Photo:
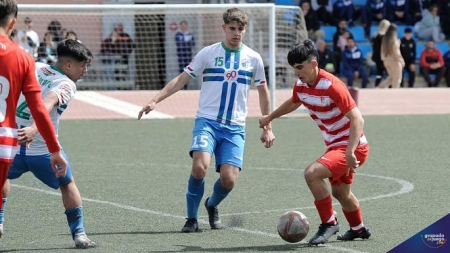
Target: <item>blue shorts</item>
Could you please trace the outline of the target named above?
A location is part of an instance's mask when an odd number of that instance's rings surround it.
[[[237,125],[227,125],[216,121],[203,118],[197,118],[195,121],[195,125],[193,129],[193,137],[190,152],[192,158],[192,151],[203,151],[215,156],[216,164],[216,172],[220,172],[220,165],[225,164],[230,164],[242,170],[245,141],[245,127]]]
[[[15,179],[20,177],[24,173],[31,171],[34,175],[37,178],[45,184],[54,189],[58,189],[61,184],[65,184],[69,183],[72,179],[71,166],[67,156],[63,150],[61,150],[62,155],[68,160],[67,173],[65,177],[57,178],[51,166],[50,160],[51,154],[39,155],[30,156],[17,154],[14,159],[13,163],[12,163],[8,173],[8,179]]]

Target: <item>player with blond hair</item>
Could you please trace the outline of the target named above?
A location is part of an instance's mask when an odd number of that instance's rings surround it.
[[[242,43],[248,24],[248,17],[242,9],[232,8],[224,11],[222,29],[225,34],[224,40],[204,48],[200,51],[182,73],[173,79],[139,112],[138,119],[156,108],[157,104],[179,90],[193,78],[203,74],[198,109],[193,130],[193,135],[190,153],[193,160],[191,174],[189,178],[186,196],[187,206],[187,220],[181,232],[198,232],[198,209],[204,193],[204,180],[212,155],[215,155],[216,163],[216,171],[221,174],[214,185],[212,195],[206,199],[204,204],[208,213],[210,228],[215,229],[223,228],[219,215],[217,207],[228,195],[235,185],[240,171],[243,167],[243,162],[245,139],[245,122],[248,108],[248,98],[250,86],[252,81],[257,88],[262,115],[270,113],[270,100],[265,78],[263,62],[261,55]],[[271,147],[275,139],[270,124],[264,128],[260,138],[267,148]]]

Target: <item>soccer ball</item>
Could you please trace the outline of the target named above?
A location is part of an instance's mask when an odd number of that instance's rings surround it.
[[[280,217],[278,223],[277,228],[278,232],[282,239],[290,243],[295,243],[299,242],[304,239],[307,235],[309,231],[309,223],[305,215],[298,211],[287,211]]]

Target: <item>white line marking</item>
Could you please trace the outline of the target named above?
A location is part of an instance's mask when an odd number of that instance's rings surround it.
[[[131,206],[124,205],[112,202],[106,201],[87,198],[82,198],[83,201],[96,203],[101,204],[108,205],[128,210],[145,213],[162,216],[165,217],[181,219],[185,220],[185,216],[174,215],[157,211],[139,208]],[[249,234],[258,235],[273,238],[279,238],[278,234],[264,232],[262,231],[257,231],[234,227],[230,227],[229,229]],[[52,191],[31,187],[15,184],[11,184],[11,186],[18,188],[34,191],[46,194],[60,197],[62,195],[58,192]],[[331,250],[342,251],[340,252],[361,253],[365,253],[363,252],[341,247],[338,247],[327,244],[319,246]],[[209,224],[207,220],[198,219],[198,222],[204,224]]]
[[[142,108],[136,105],[111,97],[103,95],[97,92],[91,91],[78,91],[75,96],[74,99],[93,105],[99,107],[121,114],[125,115],[131,118],[137,118],[138,113]],[[152,112],[148,114],[143,116],[142,119],[174,119],[174,116],[156,111],[152,111]]]

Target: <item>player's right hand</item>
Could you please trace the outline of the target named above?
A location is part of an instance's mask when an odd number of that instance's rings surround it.
[[[155,109],[156,103],[152,101],[150,102],[145,106],[141,109],[138,115],[138,121],[142,117],[144,113],[147,114],[153,110]]]
[[[18,140],[21,145],[25,144],[27,147],[28,149],[31,142],[32,142],[35,136],[38,132],[38,130],[34,127],[25,127],[18,130]]]
[[[57,151],[59,152],[52,153],[51,156],[50,160],[52,168],[53,169],[55,173],[57,178],[66,176],[67,168],[68,164],[67,161],[62,154],[61,151]]]

